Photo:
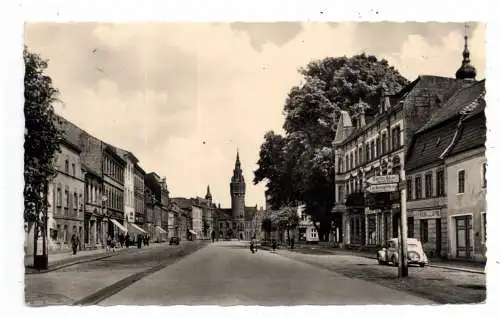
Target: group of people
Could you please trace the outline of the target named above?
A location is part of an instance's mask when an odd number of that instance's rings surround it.
[[[150,238],[149,234],[139,234],[134,237],[131,237],[128,232],[125,234],[121,233],[118,235],[118,239],[109,235],[107,239],[106,251],[108,252],[110,251],[114,252],[116,248],[121,248],[125,247],[128,248],[133,245],[137,244],[137,248],[142,248],[142,245],[149,246]]]

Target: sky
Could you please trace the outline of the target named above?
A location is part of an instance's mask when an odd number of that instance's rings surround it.
[[[50,60],[47,72],[60,92],[61,103],[55,105],[56,112],[102,140],[134,153],[144,170],[166,177],[171,197],[185,197],[204,196],[208,184],[215,202],[230,207],[229,184],[238,148],[246,184],[246,206],[265,206],[264,184],[253,185],[252,180],[264,134],[270,130],[282,132],[284,102],[290,88],[302,82],[297,69],[312,60],[332,56],[350,56],[364,52],[386,59],[408,79],[413,80],[419,75],[435,75],[453,77],[462,60],[464,23],[307,23],[291,22],[269,23],[238,23],[133,23],[129,24],[77,23],[33,23],[25,25],[25,43],[29,49]],[[472,63],[478,70],[478,79],[484,78],[485,58],[485,24],[471,24],[469,44]]]

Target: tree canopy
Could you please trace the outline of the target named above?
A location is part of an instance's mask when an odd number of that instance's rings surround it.
[[[275,209],[300,202],[306,204],[306,212],[312,217],[314,222],[321,222],[319,232],[325,234],[329,232],[331,220],[331,210],[335,203],[334,190],[335,177],[333,140],[335,135],[337,118],[340,110],[345,110],[353,114],[355,104],[362,100],[368,105],[366,112],[368,118],[376,113],[384,85],[390,92],[395,92],[403,88],[408,82],[396,69],[388,64],[386,60],[379,60],[374,56],[363,54],[348,57],[330,57],[312,61],[304,67],[299,68],[299,73],[304,76],[304,84],[292,87],[285,101],[283,112],[285,119],[283,127],[286,135],[282,136],[271,131],[266,133],[259,152],[258,168],[254,173],[254,184],[267,181],[267,192],[271,199],[271,207]]]
[[[24,105],[25,127],[24,156],[24,221],[32,221],[39,220],[40,213],[46,214],[47,206],[47,188],[49,179],[55,174],[53,160],[55,155],[59,150],[59,143],[62,133],[57,124],[58,119],[54,112],[53,103],[57,101],[58,90],[53,87],[51,78],[44,73],[47,67],[47,62],[38,55],[31,52],[25,47],[23,53],[25,66],[24,87]]]

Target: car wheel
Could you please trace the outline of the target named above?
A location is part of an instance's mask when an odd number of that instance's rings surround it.
[[[396,266],[397,268],[398,264],[396,260],[396,258],[394,255],[391,260],[392,263],[395,268]]]
[[[377,261],[379,265],[382,265],[386,263],[381,259],[379,254],[377,252]]]
[[[419,263],[420,267],[424,267],[425,265],[425,263],[420,263],[420,265]]]

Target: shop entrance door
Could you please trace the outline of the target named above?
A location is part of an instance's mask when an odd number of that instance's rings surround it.
[[[471,238],[472,222],[471,216],[461,216],[455,218],[456,230],[456,258],[470,258],[472,253]]]

